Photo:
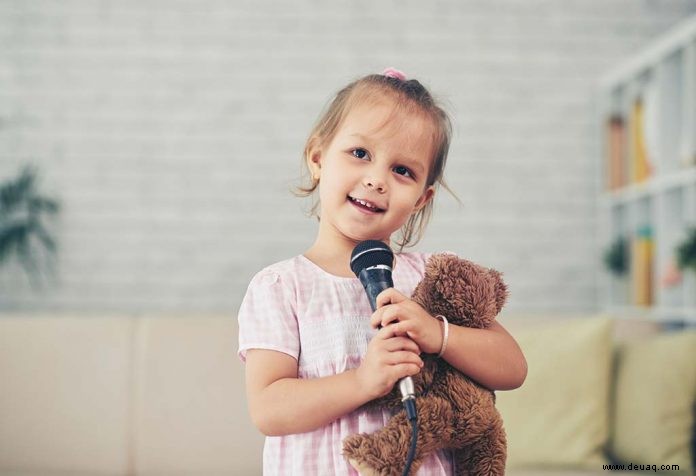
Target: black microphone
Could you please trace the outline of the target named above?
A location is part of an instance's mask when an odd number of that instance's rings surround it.
[[[367,294],[372,311],[376,311],[376,297],[384,290],[393,287],[392,272],[394,257],[393,253],[389,246],[383,242],[376,240],[368,240],[358,243],[352,252],[350,264],[352,271],[360,280]],[[402,401],[409,399],[415,399],[415,388],[411,376],[402,378],[399,382],[399,389],[402,396]]]

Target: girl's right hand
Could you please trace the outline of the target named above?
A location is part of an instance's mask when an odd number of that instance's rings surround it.
[[[405,336],[397,336],[391,326],[387,325],[379,330],[369,343],[365,357],[360,366],[355,370],[361,389],[367,392],[370,400],[380,397],[389,393],[396,382],[402,378],[417,374],[423,366],[423,362],[419,355],[421,350],[414,341]]]

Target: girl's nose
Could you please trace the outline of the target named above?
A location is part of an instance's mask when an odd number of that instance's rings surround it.
[[[375,190],[380,193],[384,193],[386,189],[385,185],[384,180],[375,175],[367,176],[363,179],[363,184],[366,188]]]

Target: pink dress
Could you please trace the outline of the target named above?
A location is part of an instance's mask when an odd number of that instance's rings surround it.
[[[254,276],[243,300],[239,313],[239,358],[245,362],[247,349],[267,349],[283,352],[298,360],[299,378],[313,378],[334,375],[359,366],[367,348],[367,344],[376,331],[370,328],[369,319],[372,313],[367,297],[359,280],[331,275],[303,256],[299,256],[268,266]],[[366,411],[360,408],[319,429],[306,433],[275,437],[266,437],[263,455],[263,475],[295,476],[324,475],[358,475],[341,454],[343,438],[353,434],[364,432],[370,433],[382,428],[392,415],[385,410]],[[423,276],[427,255],[420,253],[402,253],[396,255],[396,264],[393,273],[394,288],[409,297]],[[449,451],[443,451],[430,456],[419,469],[418,475],[450,475],[452,471]]]

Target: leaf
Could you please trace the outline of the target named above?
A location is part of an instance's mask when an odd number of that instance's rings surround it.
[[[42,218],[47,215],[54,214],[60,210],[58,202],[50,198],[40,195],[36,189],[36,169],[31,166],[25,166],[21,171],[18,177],[0,185],[0,265],[15,254],[34,285],[40,277],[41,267],[38,258],[42,255],[38,254],[41,248],[53,255],[57,248],[56,243],[42,223]]]
[[[677,261],[680,269],[692,268],[696,272],[696,227],[689,231],[684,241],[677,246]]]
[[[29,199],[28,206],[30,211],[40,213],[38,212],[44,211],[48,213],[55,214],[59,209],[59,204],[54,200],[43,197],[38,196],[36,197],[32,197]]]
[[[33,278],[39,275],[39,269],[36,263],[36,261],[31,251],[31,248],[29,244],[29,240],[23,240],[17,244],[18,251],[18,255],[20,260],[20,264],[22,265],[29,276],[29,278],[33,280]]]
[[[46,230],[40,223],[36,222],[34,229],[38,237],[43,243],[47,250],[51,252],[51,253],[55,253],[57,247],[54,239],[50,236]]]
[[[617,237],[611,245],[605,252],[604,257],[604,263],[608,270],[617,276],[623,276],[628,271],[628,245],[625,237]]]
[[[28,241],[29,229],[29,225],[25,223],[18,223],[5,228],[0,231],[0,262],[5,261],[10,254],[13,247],[18,250],[21,243]]]
[[[34,189],[35,177],[36,173],[33,167],[27,166],[22,171],[19,177],[13,181],[0,186],[0,212],[7,213],[24,203],[32,196]]]

